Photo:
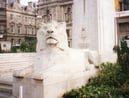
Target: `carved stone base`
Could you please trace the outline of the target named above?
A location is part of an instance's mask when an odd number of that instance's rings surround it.
[[[13,80],[13,94],[14,98],[20,98],[20,92],[22,95],[23,97],[24,98],[43,98],[43,80],[34,80],[34,79],[29,77],[23,78],[14,77]],[[21,93],[20,89],[21,86],[22,88],[22,93]]]
[[[66,92],[72,89],[78,87],[82,87],[80,86],[85,85],[90,78],[96,75],[97,71],[96,69],[92,69],[94,70],[90,70],[83,72],[78,72],[70,74],[64,74],[66,75],[60,74],[55,74],[47,73],[47,75],[45,75],[43,80],[41,79],[34,79],[31,75],[26,77],[20,78],[16,77],[12,78],[14,79],[13,86],[13,92],[14,98],[19,98],[20,92],[23,94],[23,98],[62,98],[62,95]],[[22,92],[20,91],[20,87],[22,87]]]

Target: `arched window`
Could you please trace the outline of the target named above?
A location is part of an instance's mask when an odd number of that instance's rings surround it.
[[[15,45],[14,44],[14,39],[11,39],[11,46]]]
[[[18,34],[22,33],[21,32],[21,26],[18,26]]]
[[[68,7],[65,14],[65,21],[67,22],[72,21],[72,11],[70,7]]]
[[[21,39],[18,39],[18,44],[21,44]]]
[[[48,10],[46,10],[47,22],[50,22],[52,18],[52,13],[51,15],[50,10],[46,9]]]
[[[10,29],[11,33],[14,33],[14,25],[10,25]]]

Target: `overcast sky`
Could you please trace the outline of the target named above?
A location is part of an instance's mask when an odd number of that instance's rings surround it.
[[[20,0],[21,4],[26,5],[28,4],[26,3],[30,1],[35,2],[39,0],[37,0]]]

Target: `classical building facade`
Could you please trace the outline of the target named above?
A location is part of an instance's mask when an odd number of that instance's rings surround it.
[[[60,21],[62,22],[66,22],[67,24],[67,30],[66,30],[68,37],[68,42],[70,47],[72,45],[71,41],[72,43],[72,10],[73,0],[39,0],[38,3],[38,15],[42,16],[42,21],[44,22],[48,22],[52,20]]]
[[[4,0],[0,0],[0,38],[1,40],[5,40],[6,38],[5,39],[6,31],[7,30],[6,27],[7,27],[6,24],[6,20],[7,22],[6,17],[6,1]]]
[[[24,6],[20,4],[20,0],[7,0],[9,1],[3,0],[3,1],[1,0],[0,3],[2,5],[3,5],[2,2],[4,2],[5,6],[4,10],[0,10],[0,12],[1,14],[2,12],[2,16],[0,13],[0,36],[0,41],[7,41],[11,42],[11,46],[19,46],[21,42],[30,40],[34,38],[35,38],[36,34],[36,10],[33,2],[28,2],[28,5],[26,6]],[[1,22],[2,21],[4,22]],[[4,25],[1,25],[2,24]]]
[[[116,9],[116,18],[117,28],[118,42],[122,39],[124,39],[122,38],[128,39],[129,35],[129,0],[116,0],[117,3],[115,4],[117,4]]]

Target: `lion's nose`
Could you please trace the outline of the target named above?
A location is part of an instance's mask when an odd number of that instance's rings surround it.
[[[48,30],[47,33],[50,34],[54,32],[53,30]]]

